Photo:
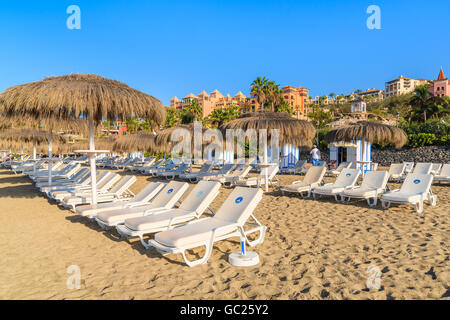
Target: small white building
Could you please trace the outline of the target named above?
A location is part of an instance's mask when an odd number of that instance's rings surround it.
[[[367,112],[366,108],[367,106],[366,102],[362,100],[360,100],[352,102],[351,107],[351,111],[352,113],[356,113]]]

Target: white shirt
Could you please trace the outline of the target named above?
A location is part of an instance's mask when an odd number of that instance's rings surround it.
[[[320,150],[316,148],[315,148],[311,150],[310,153],[311,154],[313,159],[319,159],[320,157]]]

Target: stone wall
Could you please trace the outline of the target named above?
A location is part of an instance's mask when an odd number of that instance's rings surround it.
[[[402,163],[403,161],[412,162],[450,163],[450,146],[428,146],[424,147],[416,148],[390,149],[372,149],[372,161],[377,163],[381,166],[388,166],[392,163]],[[321,150],[321,160],[328,162],[328,150]],[[311,162],[311,155],[307,152],[301,152],[301,159],[307,159],[308,162]]]

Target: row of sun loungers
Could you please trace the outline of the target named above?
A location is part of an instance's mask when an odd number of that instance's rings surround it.
[[[325,167],[311,167],[306,174],[302,181],[297,181],[287,186],[280,187],[281,193],[295,193],[299,194],[303,197],[309,197],[312,195],[314,199],[320,196],[333,196],[337,202],[347,202],[351,199],[366,199],[370,207],[376,206],[379,196],[381,201],[383,209],[388,209],[391,203],[408,204],[412,204],[417,212],[422,214],[424,201],[428,201],[432,206],[436,206],[437,198],[431,191],[431,186],[434,178],[431,174],[412,172],[407,175],[400,189],[388,191],[388,182],[390,175],[388,171],[369,171],[364,176],[361,185],[355,186],[361,173],[358,169],[352,169],[346,168],[339,174],[335,182],[322,185],[321,184],[326,171]]]
[[[188,173],[188,164],[175,162],[169,159],[158,162],[153,159],[146,159],[153,165],[137,164],[157,177],[167,180],[177,178],[184,181],[151,182],[135,196],[130,189],[137,179],[134,175],[121,176],[115,172],[104,171],[97,178],[97,204],[92,204],[90,171],[86,168],[81,169],[79,163],[71,162],[64,165],[60,164],[52,173],[52,184],[48,185],[47,171],[43,162],[30,176],[41,192],[61,205],[71,209],[79,215],[93,220],[103,229],[115,229],[123,238],[138,238],[145,248],[153,248],[162,253],[180,253],[187,265],[192,266],[204,263],[209,259],[215,242],[232,237],[240,237],[252,246],[263,242],[266,229],[256,218],[253,213],[261,199],[263,193],[260,187],[265,185],[265,169],[256,177],[246,178],[252,166],[248,164],[224,164],[218,171],[213,171],[214,163],[204,163],[198,171]],[[435,206],[438,198],[431,191],[432,181],[437,178],[449,179],[449,164],[444,164],[433,177],[431,164],[418,164],[402,179],[403,183],[399,190],[389,190],[387,185],[390,178],[396,179],[405,175],[407,165],[392,165],[389,171],[372,171],[366,172],[360,185],[356,185],[361,176],[361,170],[352,169],[346,164],[338,171],[336,180],[332,183],[322,184],[327,171],[326,166],[314,166],[305,171],[304,179],[282,187],[276,177],[280,169],[276,164],[267,168],[267,179],[269,184],[278,186],[282,193],[292,193],[307,197],[333,196],[337,202],[345,203],[353,199],[366,199],[370,207],[374,207],[380,199],[383,209],[388,209],[391,203],[412,204],[417,212],[423,212],[423,203],[427,202]],[[220,192],[221,185],[236,187],[215,213],[211,208],[211,204]],[[205,256],[192,262],[186,255],[186,250],[202,246],[206,247]],[[191,190],[185,181],[198,182]],[[252,241],[247,236],[253,233],[258,233],[258,237]],[[148,240],[144,238],[153,233],[155,238]],[[136,168],[133,164],[128,170],[132,171]],[[210,215],[204,216],[208,210]]]

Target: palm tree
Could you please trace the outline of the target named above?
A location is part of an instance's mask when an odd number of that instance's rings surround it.
[[[197,100],[193,100],[187,108],[188,110],[192,115],[195,121],[202,118],[203,111],[202,108]]]
[[[281,90],[279,89],[279,85],[277,84],[273,81],[268,81],[266,87],[266,94],[270,103],[271,103],[271,112],[275,111],[275,106],[278,106],[282,101]]]
[[[258,104],[263,108],[266,101],[266,91],[268,81],[265,77],[261,78],[262,77],[257,77],[257,79],[252,82],[251,86],[251,90],[250,94],[257,99]]]
[[[435,96],[431,94],[425,86],[418,86],[414,91],[414,96],[411,98],[410,103],[413,108],[412,114],[412,118],[419,118],[418,114],[423,112],[423,119],[425,123],[427,120],[427,111],[431,114],[438,113],[441,111],[437,106],[443,106],[448,105],[446,101],[440,97]]]

